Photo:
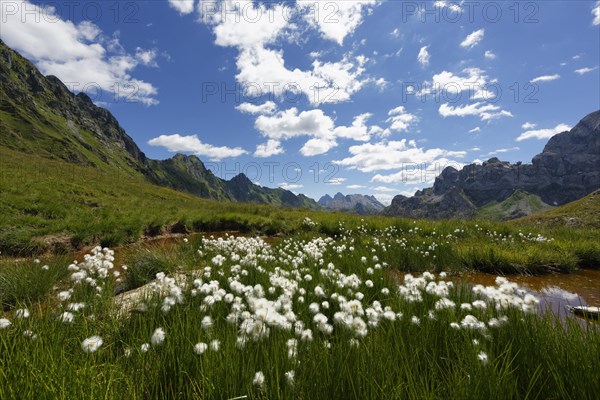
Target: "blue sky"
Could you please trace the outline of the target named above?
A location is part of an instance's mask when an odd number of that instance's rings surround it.
[[[76,92],[84,89],[100,105],[109,108],[149,158],[169,158],[176,152],[198,155],[217,175],[229,179],[241,171],[263,186],[282,186],[318,199],[322,194],[336,192],[373,194],[386,203],[396,194],[409,194],[429,185],[444,166],[478,162],[497,155],[501,160],[529,162],[552,135],[570,128],[588,113],[600,109],[600,1],[481,2],[303,1],[265,2],[184,0],[136,2],[59,2],[1,0],[1,39],[36,63],[43,73],[56,75]]]

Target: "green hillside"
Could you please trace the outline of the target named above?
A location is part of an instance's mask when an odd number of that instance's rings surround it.
[[[96,106],[85,93],[75,95],[56,77],[42,75],[34,65],[0,41],[0,140],[0,147],[82,166],[94,167],[100,171],[136,179],[144,179],[148,182],[190,193],[205,198],[220,200],[250,202],[287,207],[320,208],[315,201],[304,196],[298,196],[287,190],[266,188],[254,184],[242,176],[229,182],[217,177],[195,156],[178,155],[166,160],[154,160],[147,158],[108,110]]]

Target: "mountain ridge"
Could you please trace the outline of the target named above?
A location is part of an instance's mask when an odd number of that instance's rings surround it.
[[[452,167],[445,168],[435,181],[432,187],[416,192],[413,197],[395,196],[390,206],[383,211],[383,215],[439,219],[454,218],[472,218],[478,215],[479,210],[494,203],[502,203],[519,191],[532,196],[529,200],[537,204],[536,196],[542,204],[535,208],[546,209],[550,206],[559,206],[579,199],[600,188],[600,110],[587,114],[573,129],[558,134],[549,139],[542,152],[533,157],[531,164],[503,162],[494,157],[481,164],[471,164],[463,167],[460,171]],[[508,219],[524,216],[513,208],[514,214],[499,215],[499,219]],[[529,205],[523,204],[521,211],[528,209]]]
[[[228,182],[214,175],[199,158],[193,155],[178,154],[166,160],[154,160],[147,157],[122,127],[109,110],[96,106],[86,93],[73,94],[56,76],[44,76],[31,62],[9,47],[0,40],[0,129],[3,133],[0,137],[0,146],[26,153],[35,153],[51,159],[57,159],[80,165],[95,167],[105,171],[116,170],[125,175],[142,177],[152,183],[215,200],[250,202],[280,206],[316,209],[320,208],[315,201],[305,196],[298,196],[287,190],[262,187],[236,177]]]
[[[377,214],[383,210],[386,207],[382,204],[373,196],[358,194],[343,195],[340,191],[332,197],[327,194],[323,196],[318,200],[318,204],[322,207],[326,209],[339,211],[352,212],[361,215],[370,215]]]

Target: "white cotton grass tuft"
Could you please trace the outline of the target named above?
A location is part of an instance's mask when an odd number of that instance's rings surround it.
[[[0,321],[0,329],[5,329],[11,325],[11,321],[5,318],[1,318]]]
[[[67,324],[73,323],[75,317],[73,316],[75,315],[70,312],[64,312],[59,316],[58,320],[64,323],[69,323]]]
[[[489,361],[488,355],[482,351],[480,352],[479,352],[477,356],[479,361],[484,365],[487,365]]]
[[[200,355],[204,354],[208,348],[208,345],[205,343],[199,342],[194,346],[194,350],[193,350],[195,354]]]
[[[150,350],[150,345],[149,343],[145,343],[141,345],[141,351],[144,353],[148,352],[149,348]]]
[[[265,381],[265,377],[262,371],[257,371],[253,379],[253,385],[260,387],[264,387]]]
[[[215,352],[218,352],[220,347],[220,343],[218,339],[217,341],[216,339],[211,341],[210,346],[211,350]]]
[[[157,346],[161,345],[165,340],[166,336],[166,334],[163,328],[159,327],[154,332],[151,338],[151,341],[152,345]]]
[[[103,343],[103,339],[99,336],[91,336],[93,337],[86,338],[82,343],[82,347],[83,351],[87,353],[91,353],[95,352],[101,347]]]
[[[59,292],[57,296],[59,300],[60,301],[62,302],[70,299],[71,297],[71,292],[67,290],[68,291],[63,291]]]
[[[206,316],[202,319],[201,324],[204,330],[210,330],[210,329],[213,325],[213,321],[211,317],[210,316]]]
[[[286,380],[289,385],[294,385],[295,373],[295,371],[291,370],[286,372],[285,371],[285,376]]]
[[[30,315],[30,313],[28,309],[24,308],[25,309],[19,309],[15,311],[15,316],[19,319],[25,319],[29,317]]]

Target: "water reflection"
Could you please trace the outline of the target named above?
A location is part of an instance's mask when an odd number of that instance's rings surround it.
[[[567,310],[565,306],[600,306],[600,270],[579,270],[570,274],[552,274],[541,276],[526,276],[518,275],[506,277],[511,281],[530,291],[541,300],[537,310],[541,313],[551,311],[562,318],[572,314]],[[482,273],[469,273],[464,275],[458,280],[473,284],[494,285],[495,276]]]

